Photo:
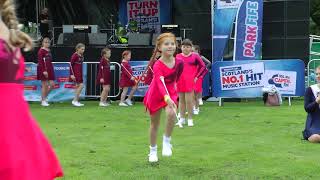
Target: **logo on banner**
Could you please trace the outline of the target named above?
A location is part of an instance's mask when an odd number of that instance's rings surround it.
[[[137,79],[141,79],[138,85],[138,88],[144,88],[149,86],[145,84],[144,81],[146,74],[142,74],[145,72],[147,65],[134,65],[136,66],[132,66],[133,75],[132,73],[132,75]]]
[[[220,67],[221,87],[222,90],[233,90],[246,88],[259,87],[263,86],[263,77],[262,79],[264,72],[264,64],[262,63],[255,63],[251,64],[246,64],[234,66],[230,66]]]
[[[138,23],[137,27],[141,27],[143,29],[147,29],[145,28],[157,30],[156,31],[156,32],[160,32],[160,1],[158,0],[141,0],[137,1],[128,1],[127,4],[127,10],[128,22],[134,22]]]
[[[266,70],[265,73],[265,84],[268,85],[274,85],[279,89],[280,93],[285,94],[295,94],[296,88],[296,74],[298,74],[294,71],[280,71],[270,70]]]
[[[238,7],[241,2],[241,0],[217,0],[217,8],[220,9],[234,8],[238,8]]]
[[[259,16],[258,12],[259,4],[258,2],[247,1],[246,6],[246,12],[245,23],[246,27],[245,34],[245,40],[243,44],[243,56],[246,57],[255,57],[255,47],[257,43],[258,35],[258,20]]]

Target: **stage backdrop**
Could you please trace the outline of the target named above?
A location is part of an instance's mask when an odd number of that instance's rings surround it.
[[[262,87],[270,85],[275,85],[283,96],[303,96],[305,88],[304,71],[304,64],[302,60],[287,59],[283,60],[243,61],[232,61],[218,62],[214,63],[212,68],[214,73],[212,73],[213,79],[213,96],[218,97],[244,98],[255,97],[262,97]]]
[[[155,30],[155,32],[160,33],[162,24],[170,24],[171,22],[171,9],[172,11],[171,3],[172,5],[171,0],[120,0],[119,3],[119,21],[120,21],[122,25],[126,25],[131,21],[136,21],[138,25],[139,28],[142,29]]]

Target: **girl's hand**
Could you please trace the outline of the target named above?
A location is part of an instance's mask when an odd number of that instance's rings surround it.
[[[76,80],[74,75],[71,75],[71,78],[74,82]]]
[[[198,79],[198,77],[195,77],[194,82],[196,83]]]
[[[43,74],[47,79],[48,77],[48,72],[46,71],[44,71]]]
[[[100,80],[100,83],[104,83],[104,79],[102,77]]]
[[[320,103],[320,97],[319,95],[316,99],[316,101],[319,105]]]

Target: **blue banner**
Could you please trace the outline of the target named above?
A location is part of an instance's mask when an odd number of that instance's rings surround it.
[[[247,61],[234,61],[218,62],[214,63],[212,68],[213,86],[213,96],[218,97],[246,98],[253,97],[262,97],[262,88],[269,85],[275,85],[283,96],[303,96],[305,91],[304,68],[305,67],[303,61],[294,59],[286,59],[284,60],[269,60],[257,61],[253,60]]]
[[[145,71],[148,64],[148,61],[130,61],[129,63],[131,66],[133,73],[132,75],[137,79],[139,79],[141,78],[140,82],[139,82],[137,91],[134,94],[134,96],[140,97],[144,97],[147,90],[149,86],[150,85],[148,85],[144,83],[144,79],[147,74],[143,74]],[[131,90],[132,89],[129,89],[129,93]]]
[[[212,46],[213,51],[212,52],[212,56],[214,61],[221,61],[223,60],[223,56],[226,45],[230,37],[231,32],[238,8],[241,1],[242,0],[216,0],[216,5],[215,7],[213,3],[212,5],[212,11],[213,9],[212,16],[212,31],[213,29],[212,36]]]
[[[140,29],[153,30],[157,33],[161,33],[161,24],[171,24],[171,0],[119,0],[119,20],[123,26],[130,24],[135,26]]]
[[[48,101],[53,102],[57,102],[68,101],[74,98],[74,92],[75,84],[69,81],[70,72],[70,68],[69,63],[54,63],[54,67],[55,77],[56,78],[55,83],[54,89],[49,93],[48,97]],[[37,64],[26,64],[25,78],[24,83],[24,96],[26,101],[41,101],[41,81],[37,79]],[[80,98],[84,98],[86,90],[87,72],[87,65],[83,63],[83,79],[84,87],[81,93]]]
[[[236,31],[235,37],[234,52],[234,59],[239,60],[257,60],[261,59],[262,33],[263,8],[263,0],[243,0],[237,14]]]

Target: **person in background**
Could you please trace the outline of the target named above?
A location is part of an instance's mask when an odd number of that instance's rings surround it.
[[[70,77],[69,81],[72,82],[76,83],[75,96],[72,102],[72,105],[77,107],[84,106],[84,104],[80,103],[79,100],[81,92],[83,88],[83,65],[84,57],[85,45],[81,43],[78,43],[76,46],[76,52],[71,56],[70,65]]]
[[[110,104],[106,102],[110,90],[111,78],[110,64],[111,50],[108,48],[103,48],[101,52],[101,57],[99,65],[98,73],[96,81],[98,85],[99,84],[102,85],[103,89],[101,93],[100,101],[99,106],[104,107],[109,106]]]
[[[131,100],[135,91],[137,90],[137,86],[136,84],[137,80],[136,79],[133,75],[133,72],[129,63],[129,62],[131,59],[131,51],[129,50],[125,50],[122,54],[121,73],[119,86],[122,88],[121,98],[120,101],[119,106],[131,106],[133,105]],[[131,90],[129,95],[127,99],[125,100],[126,97],[129,89],[131,86]]]
[[[50,38],[49,29],[49,12],[48,8],[43,8],[45,9],[42,9],[40,16],[40,31],[42,38],[48,37],[49,38]]]
[[[37,79],[42,81],[41,82],[42,88],[41,102],[41,106],[49,106],[48,102],[47,97],[50,92],[54,87],[55,74],[52,62],[52,56],[50,50],[50,40],[48,37],[44,37],[42,41],[42,46],[39,50],[38,53],[38,58],[37,75]]]
[[[305,125],[305,128],[303,132],[303,138],[313,143],[319,143],[320,141],[320,67],[319,65],[316,69],[316,76],[317,84],[311,86],[307,88],[305,93],[304,100],[304,108],[307,113],[307,117]]]

